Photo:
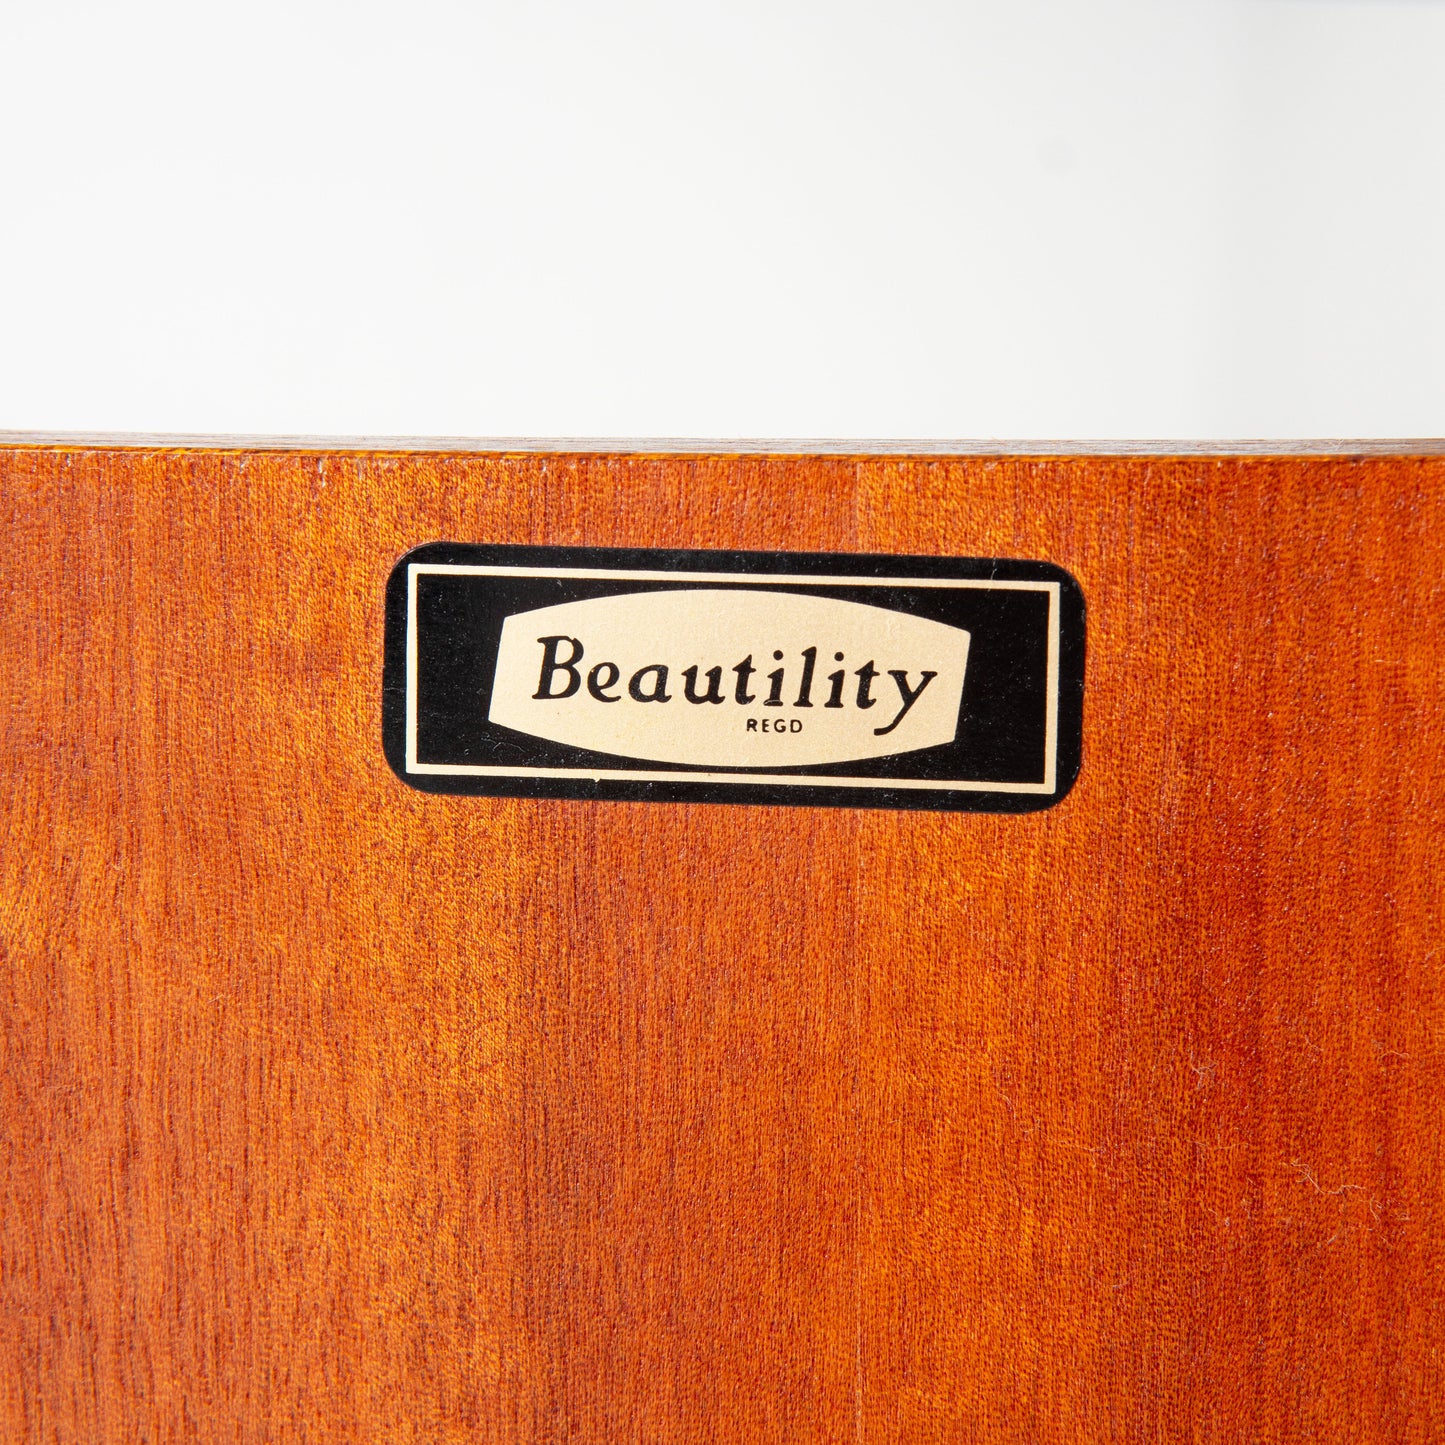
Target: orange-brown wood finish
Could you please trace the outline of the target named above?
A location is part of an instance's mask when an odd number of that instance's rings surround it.
[[[1439,856],[1445,786],[1445,459],[1424,457],[850,457],[352,454],[15,446],[0,452],[4,786],[0,956],[0,1440],[31,1442],[1440,1442],[1445,1436],[1445,953]],[[386,767],[379,738],[383,583],[402,551],[433,539],[1009,556],[1055,561],[1079,578],[1089,606],[1083,773],[1063,804],[1033,816],[472,799],[412,792]]]

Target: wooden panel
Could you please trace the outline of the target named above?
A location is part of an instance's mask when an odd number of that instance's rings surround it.
[[[0,451],[4,791],[0,947],[0,1436],[9,1441],[1438,1441],[1445,1438],[1445,963],[1438,839],[1445,792],[1445,458],[816,458],[261,453],[22,447]],[[401,551],[436,539],[1001,555],[1059,562],[1081,581],[1090,608],[1084,771],[1062,805],[1025,817],[447,798],[411,792],[388,771],[379,740],[382,584]]]

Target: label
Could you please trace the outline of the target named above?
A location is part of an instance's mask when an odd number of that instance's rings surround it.
[[[1082,594],[1067,572],[1043,562],[846,555],[534,548],[435,543],[416,549],[397,562],[387,588],[383,729],[387,757],[402,780],[425,791],[499,795],[1011,811],[1045,808],[1066,794],[1079,770],[1085,615]]]

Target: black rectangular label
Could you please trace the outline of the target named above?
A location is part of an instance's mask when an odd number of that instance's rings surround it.
[[[1022,812],[1050,806],[1070,790],[1080,764],[1084,647],[1084,599],[1069,573],[1046,562],[854,555],[517,547],[435,543],[415,549],[396,563],[387,588],[383,713],[385,755],[401,779],[424,791],[515,796],[819,805]]]

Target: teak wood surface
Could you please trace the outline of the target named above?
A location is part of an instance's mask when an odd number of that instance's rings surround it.
[[[1438,860],[1445,789],[1445,457],[539,455],[90,448],[77,444],[0,449],[4,786],[0,953],[0,1439],[9,1442],[1306,1442],[1445,1441],[1445,903]],[[404,550],[434,540],[1037,557],[1070,569],[1089,604],[1083,772],[1061,805],[1031,816],[454,798],[411,791],[386,766],[380,740],[383,582]]]

